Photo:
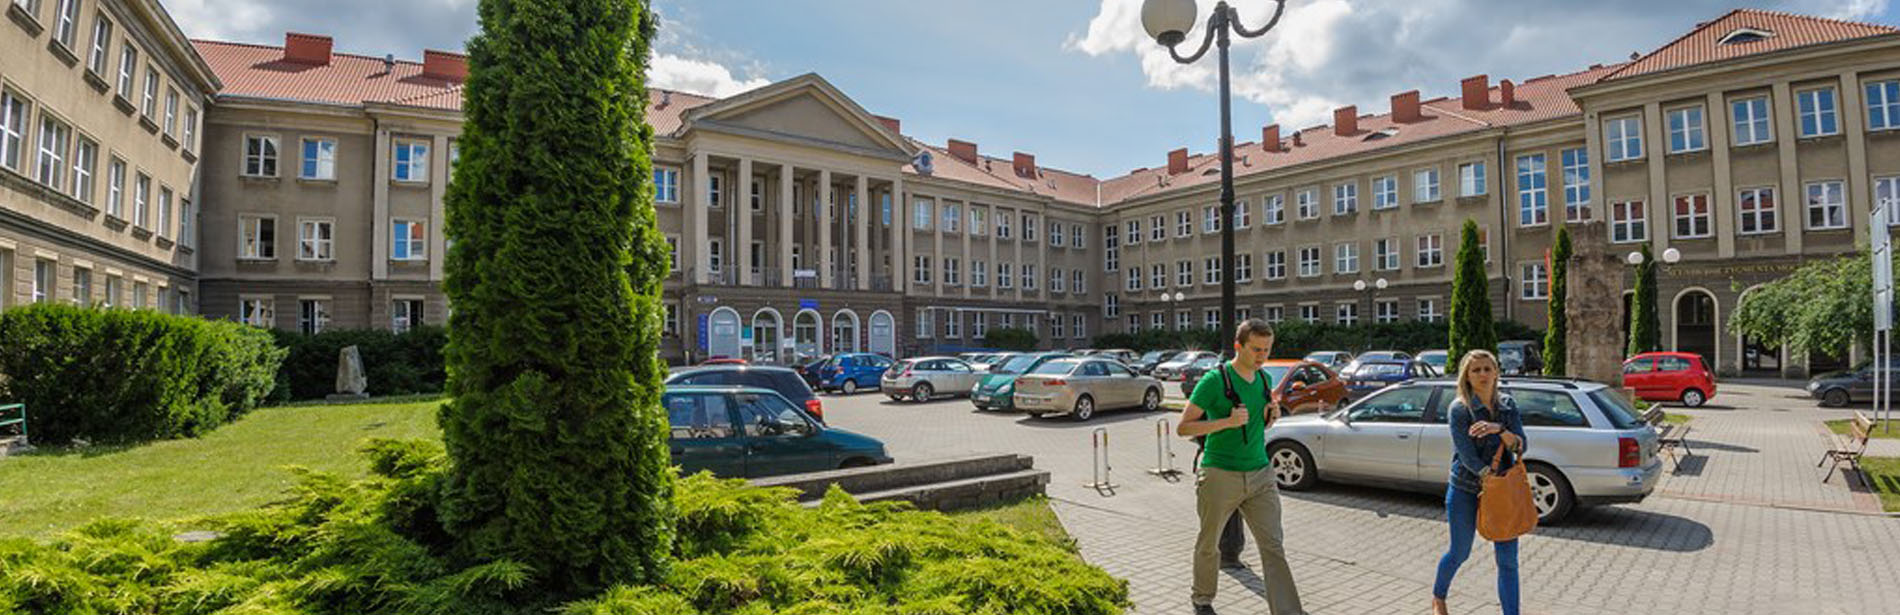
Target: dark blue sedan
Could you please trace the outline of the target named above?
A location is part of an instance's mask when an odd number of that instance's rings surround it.
[[[1413,379],[1440,376],[1439,372],[1429,364],[1422,361],[1410,360],[1406,361],[1357,361],[1350,370],[1341,373],[1347,384],[1349,397],[1356,399],[1364,397],[1389,385],[1404,382]]]

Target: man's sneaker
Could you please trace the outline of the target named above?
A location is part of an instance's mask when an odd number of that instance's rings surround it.
[[[1197,604],[1193,606],[1193,611],[1194,615],[1218,615],[1214,608],[1210,605]]]

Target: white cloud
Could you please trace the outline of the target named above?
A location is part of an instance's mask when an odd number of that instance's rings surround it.
[[[726,67],[715,62],[690,59],[670,54],[655,54],[651,59],[648,69],[648,86],[669,89],[722,98],[770,84],[770,80],[758,77],[738,78]]]

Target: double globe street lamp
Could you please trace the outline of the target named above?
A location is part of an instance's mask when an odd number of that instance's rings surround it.
[[[1389,284],[1387,278],[1380,277],[1369,285],[1364,279],[1356,280],[1353,285],[1354,290],[1360,292],[1366,292],[1370,289],[1374,291],[1380,291],[1385,290]],[[1377,300],[1376,292],[1368,293],[1367,318],[1372,321],[1376,321]]]
[[[1190,64],[1198,60],[1212,47],[1217,47],[1220,118],[1220,170],[1221,262],[1221,323],[1223,335],[1231,335],[1236,326],[1235,283],[1231,270],[1235,252],[1234,225],[1235,220],[1233,178],[1229,70],[1230,31],[1244,38],[1256,38],[1265,34],[1276,25],[1284,10],[1284,0],[1275,0],[1274,14],[1266,25],[1256,30],[1249,29],[1240,23],[1238,12],[1224,1],[1217,3],[1207,21],[1203,40],[1197,50],[1185,57],[1176,48],[1184,40],[1198,18],[1196,0],[1144,0],[1141,13],[1143,26],[1147,33],[1168,50],[1174,60],[1182,64]]]

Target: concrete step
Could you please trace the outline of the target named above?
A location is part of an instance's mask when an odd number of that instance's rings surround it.
[[[988,507],[1018,501],[1028,497],[1045,493],[1051,475],[1046,470],[1024,469],[1005,473],[897,488],[887,490],[853,494],[860,502],[907,501],[921,509],[943,511],[952,511]],[[811,500],[803,503],[806,507],[816,507],[822,500]]]
[[[1022,471],[1033,468],[1033,458],[1025,455],[1001,454],[903,463],[763,478],[751,481],[755,486],[786,487],[798,490],[800,501],[821,499],[830,486],[835,484],[852,494],[874,493]]]
[[[21,453],[33,450],[33,448],[27,441],[26,437],[16,435],[0,437],[0,458],[4,458],[12,454]]]

